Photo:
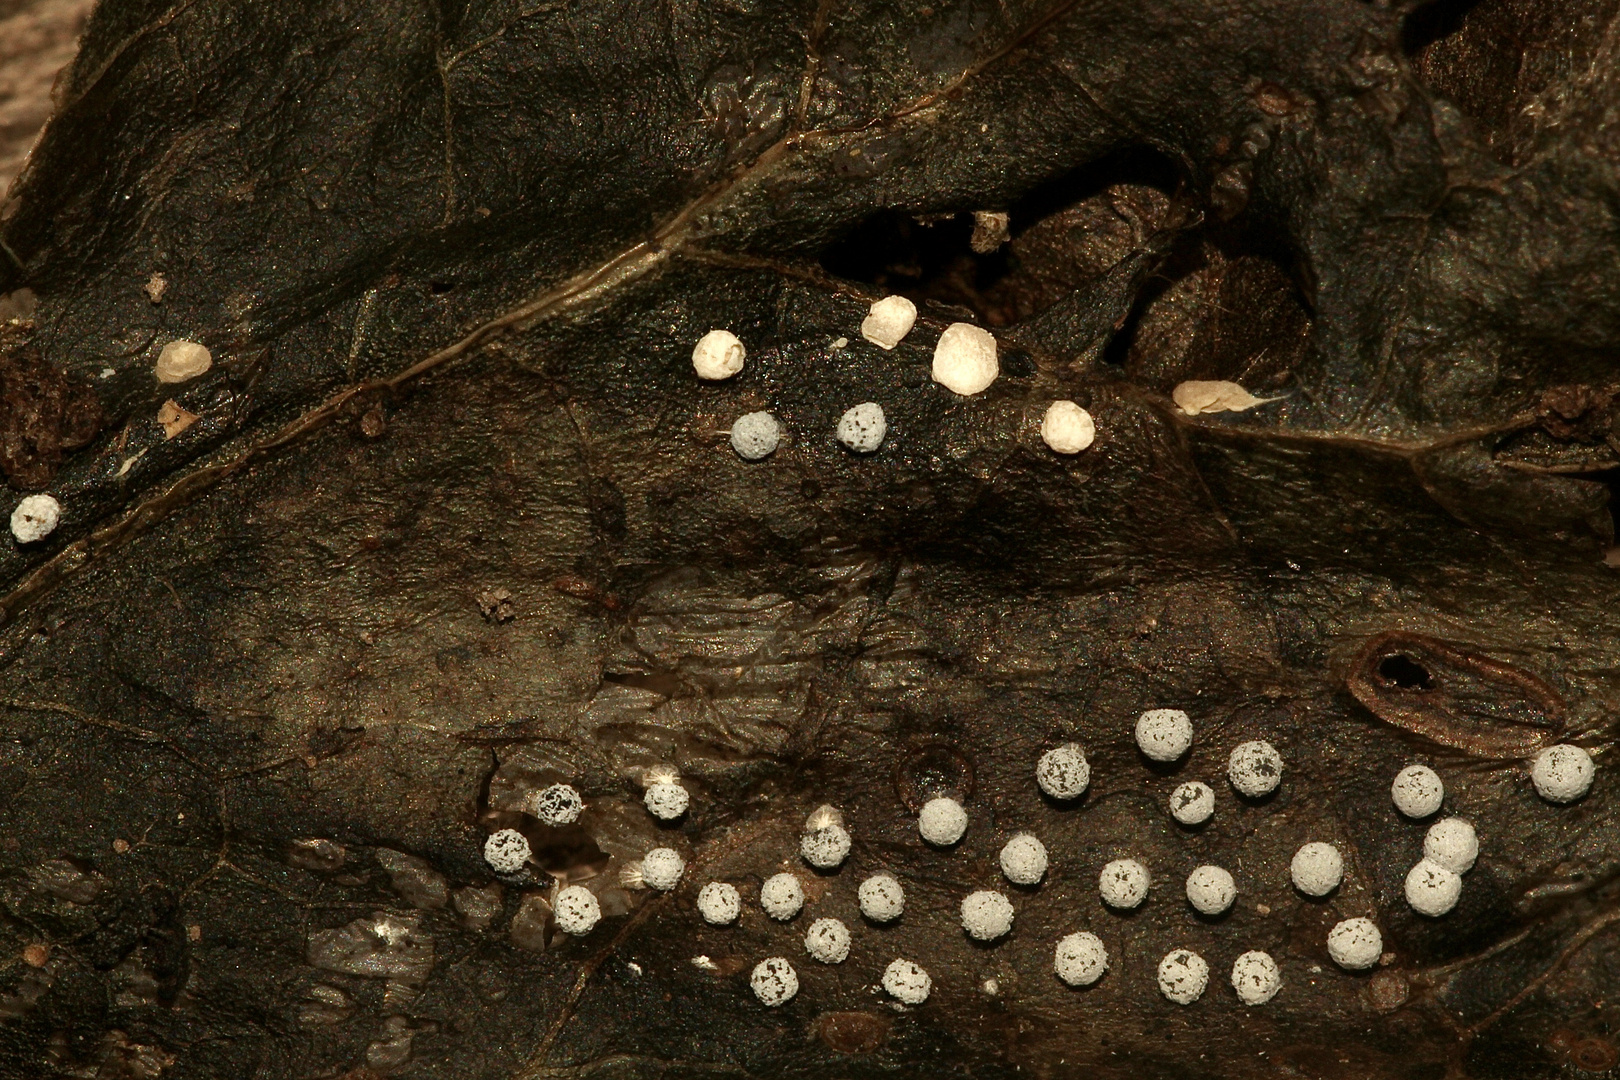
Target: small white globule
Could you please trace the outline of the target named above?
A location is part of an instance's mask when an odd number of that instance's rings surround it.
[[[1201,956],[1185,948],[1174,950],[1163,957],[1158,965],[1157,976],[1158,985],[1162,995],[1173,1003],[1184,1005],[1192,1004],[1201,997],[1208,984],[1208,966]]]
[[[797,915],[804,903],[804,894],[801,884],[795,876],[789,873],[779,873],[765,880],[761,888],[761,906],[774,920],[787,921]]]
[[[1270,794],[1279,784],[1284,769],[1282,757],[1270,743],[1260,739],[1240,744],[1231,753],[1228,764],[1228,774],[1231,784],[1239,793],[1250,798],[1259,798]]]
[[[780,1006],[793,998],[798,993],[799,983],[797,975],[790,962],[783,957],[770,957],[757,964],[751,973],[750,984],[757,999],[767,1007]]]
[[[1000,853],[999,860],[1003,873],[1011,883],[1021,885],[1033,885],[1038,883],[1045,874],[1048,867],[1048,852],[1040,840],[1031,834],[1023,833],[1015,836],[1005,844]]]
[[[1409,905],[1420,914],[1432,917],[1444,915],[1453,909],[1460,897],[1462,882],[1460,875],[1426,858],[1419,861],[1409,872],[1405,880],[1404,892]]]
[[[1054,969],[1059,978],[1069,986],[1089,986],[1098,981],[1108,968],[1108,954],[1101,940],[1089,932],[1078,932],[1065,937],[1057,943],[1054,956]]]
[[[884,990],[903,1004],[916,1006],[924,1003],[930,994],[932,982],[926,970],[914,962],[901,958],[893,961],[886,967],[882,980]]]
[[[583,801],[578,791],[570,785],[560,783],[551,785],[532,796],[530,804],[534,816],[547,826],[558,827],[574,823],[578,819],[583,808]]]
[[[727,882],[709,882],[702,887],[697,896],[696,902],[699,913],[706,922],[715,925],[729,925],[739,918],[741,910],[741,899],[738,890]]]
[[[1231,974],[1231,983],[1240,1000],[1248,1007],[1267,1003],[1276,995],[1282,983],[1280,970],[1272,957],[1263,951],[1249,951],[1240,955],[1234,963]]]
[[[806,952],[820,963],[833,964],[841,963],[849,956],[851,936],[846,926],[840,920],[833,918],[822,918],[814,921],[808,929],[804,941]]]
[[[1237,893],[1234,880],[1229,872],[1222,868],[1211,865],[1197,867],[1188,877],[1185,886],[1188,900],[1196,910],[1205,915],[1217,915],[1229,909],[1234,901]]]
[[[1428,766],[1413,764],[1402,769],[1392,782],[1391,793],[1395,807],[1405,816],[1416,819],[1428,817],[1440,809],[1444,798],[1444,786],[1439,776]]]
[[[1042,791],[1050,797],[1061,800],[1073,799],[1084,793],[1089,784],[1090,768],[1082,747],[1075,743],[1067,743],[1046,752],[1039,759],[1036,769],[1037,782]]]
[[[160,383],[170,384],[187,381],[203,374],[212,366],[211,352],[199,343],[187,340],[174,340],[167,343],[161,350],[154,369],[155,376]]]
[[[1343,858],[1333,845],[1323,842],[1309,842],[1298,849],[1292,859],[1290,866],[1291,881],[1299,891],[1309,896],[1318,897],[1326,896],[1340,885],[1343,875]]]
[[[989,332],[967,323],[952,323],[942,334],[936,347],[932,367],[932,379],[960,396],[970,396],[980,393],[994,382],[999,373],[996,339]]]
[[[694,370],[701,379],[712,381],[725,379],[735,375],[743,369],[746,353],[746,349],[738,337],[729,331],[718,329],[709,332],[699,339],[694,348],[692,358]]]
[[[843,413],[837,425],[836,434],[837,440],[854,452],[866,454],[878,449],[886,435],[887,429],[886,415],[879,403],[868,401],[851,407]]]
[[[742,415],[733,422],[730,432],[730,444],[738,456],[748,461],[760,460],[772,454],[779,446],[782,430],[779,421],[769,411],[758,411]]]
[[[1583,748],[1570,744],[1559,744],[1541,751],[1532,764],[1531,777],[1538,795],[1547,801],[1561,804],[1574,802],[1588,793],[1595,775],[1595,766],[1589,753]]]
[[[874,302],[859,329],[863,338],[885,350],[891,350],[910,332],[916,320],[917,310],[914,303],[904,296],[891,295]]]
[[[1367,970],[1378,964],[1383,948],[1381,932],[1369,918],[1358,917],[1344,920],[1336,924],[1329,933],[1327,940],[1328,952],[1334,963],[1346,970],[1355,971]]]
[[[1099,890],[1102,900],[1111,907],[1128,910],[1139,906],[1146,898],[1150,885],[1150,876],[1146,867],[1135,859],[1122,859],[1108,862],[1099,875]]]
[[[928,801],[920,811],[918,821],[919,831],[923,839],[932,845],[944,847],[957,843],[965,832],[968,820],[965,810],[956,800],[945,797],[938,797]]]
[[[842,816],[834,807],[824,805],[812,813],[807,820],[800,847],[802,857],[812,866],[824,870],[834,869],[843,863],[851,848],[852,838],[844,826]]]
[[[600,921],[601,911],[597,897],[583,886],[571,886],[558,891],[553,904],[554,917],[559,930],[574,936],[587,935]]]
[[[1050,449],[1057,453],[1068,455],[1079,453],[1092,445],[1095,438],[1095,423],[1090,413],[1071,400],[1059,400],[1051,403],[1045,412],[1040,429],[1043,440]]]
[[[649,785],[645,790],[643,802],[647,810],[655,817],[661,820],[670,821],[678,819],[687,811],[691,798],[684,786],[674,783],[655,783]]]
[[[21,544],[33,543],[43,539],[56,529],[60,522],[61,506],[55,498],[46,494],[28,495],[20,500],[10,516],[10,527],[15,539]]]
[[[1424,857],[1457,874],[1466,873],[1473,867],[1479,852],[1477,835],[1473,826],[1463,818],[1451,817],[1437,822],[1430,826],[1424,841]]]
[[[960,905],[960,917],[963,928],[974,939],[982,941],[996,940],[1010,931],[1014,917],[1014,907],[1005,895],[989,890],[980,890],[966,896]]]
[[[1135,724],[1135,738],[1142,753],[1153,761],[1170,762],[1179,759],[1191,746],[1193,739],[1193,727],[1187,712],[1175,709],[1153,709],[1142,713]]]
[[[858,900],[862,914],[867,918],[880,923],[890,922],[900,917],[904,910],[904,891],[899,881],[889,874],[878,874],[869,877],[860,884],[858,891]]]
[[[1172,815],[1177,822],[1190,826],[1201,825],[1212,816],[1214,809],[1214,790],[1208,785],[1198,781],[1189,781],[1178,785],[1171,794],[1169,802]]]
[[[650,887],[662,891],[669,891],[677,885],[685,869],[684,859],[673,849],[660,847],[649,851],[643,858],[640,869],[643,881]]]
[[[513,874],[521,871],[531,856],[529,841],[515,829],[502,829],[490,835],[484,844],[484,858],[493,870],[502,874]]]

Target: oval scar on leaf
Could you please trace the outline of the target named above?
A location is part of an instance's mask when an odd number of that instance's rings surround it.
[[[1362,648],[1346,682],[1351,693],[1381,720],[1437,743],[1478,757],[1507,759],[1524,757],[1556,741],[1564,729],[1565,705],[1558,693],[1539,676],[1429,636],[1396,631],[1376,635]]]

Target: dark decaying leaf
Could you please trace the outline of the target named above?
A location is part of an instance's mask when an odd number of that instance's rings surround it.
[[[35,310],[0,329],[0,460],[11,486],[60,498],[63,524],[38,545],[0,545],[0,776],[3,780],[0,1075],[23,1077],[1069,1076],[1552,1077],[1614,1069],[1620,846],[1610,751],[1619,701],[1611,548],[1620,298],[1620,4],[1365,5],[1344,0],[873,3],[825,0],[299,3],[103,0],[58,91],[59,109],[0,214],[0,295],[29,288]],[[1424,833],[1390,806],[1389,779],[1412,759],[1434,763],[1484,850],[1450,916],[1423,919],[1401,897]],[[958,318],[996,328],[1003,374],[985,394],[958,399],[928,378],[933,342]],[[1519,755],[1559,738],[1595,752],[1597,787],[1567,808],[1537,800]],[[1245,739],[1271,739],[1288,761],[1277,795],[1246,804],[1221,782],[1226,752]],[[1154,705],[1188,709],[1199,733],[1187,761],[1152,767],[1129,738],[1134,716]],[[843,809],[856,845],[841,871],[817,875],[796,858],[804,815],[825,802]],[[1070,738],[1086,744],[1094,781],[1075,806],[1044,800],[1030,778],[1039,753]],[[919,843],[911,804],[931,785],[959,784],[970,830],[946,853]],[[1331,840],[1346,854],[1346,884],[1323,902],[1295,893],[1285,867],[1303,841]],[[1326,930],[1358,914],[1384,929],[1387,964],[1353,975],[1327,961]],[[1111,970],[1087,991],[1052,976],[1052,943],[1081,928],[1106,940]],[[1175,946],[1206,954],[1216,977],[1197,1006],[1165,1002],[1151,972]],[[1151,899],[1129,917],[1100,907],[1097,868],[1126,854],[1154,869]],[[997,945],[973,944],[955,917],[968,890],[1010,891],[1016,928]],[[859,338],[867,305],[888,290],[919,300],[919,326],[890,353]],[[725,384],[692,378],[691,343],[718,326],[748,343],[748,367]],[[998,849],[1018,830],[1040,834],[1054,861],[1041,887],[999,886]],[[1070,397],[1096,417],[1096,445],[1060,458],[1040,442],[1041,413]],[[1240,1006],[1224,977],[1245,949],[1277,957],[1285,987],[1266,1007]],[[1184,380],[1230,380],[1269,402],[1243,412],[1182,414],[1170,394]],[[674,762],[694,797],[685,819],[661,826],[640,806],[640,775]],[[735,416],[768,407],[790,435],[766,462],[741,462],[724,439]],[[1211,921],[1184,905],[1181,879],[1201,862],[1231,869],[1239,903]],[[831,438],[843,409],[868,399],[889,413],[884,447],[856,458]],[[892,927],[862,921],[854,886],[879,868],[905,883],[907,913]],[[549,883],[592,888],[605,921],[583,940],[556,932]],[[930,969],[931,1000],[900,1011],[873,987],[895,955]],[[775,954],[799,968],[799,996],[767,1011],[748,993],[748,969]],[[757,909],[758,882],[784,868],[805,879],[807,912],[781,925]],[[528,793],[563,780],[586,794],[580,822],[552,829],[523,811]],[[673,894],[636,889],[623,873],[659,844],[691,859]],[[838,967],[803,956],[803,925],[826,914],[850,924],[856,947]],[[214,366],[190,383],[158,384],[156,353],[178,337],[206,344]],[[1214,821],[1186,831],[1164,809],[1182,779],[1217,784]],[[738,884],[746,911],[736,928],[702,923],[693,896],[711,878]],[[498,881],[479,854],[492,828],[525,833],[532,867]]]

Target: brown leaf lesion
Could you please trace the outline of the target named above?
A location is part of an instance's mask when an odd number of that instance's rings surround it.
[[[1523,757],[1556,741],[1565,729],[1565,704],[1557,691],[1537,675],[1463,647],[1421,634],[1393,631],[1377,635],[1365,644],[1352,666],[1346,683],[1352,694],[1381,720],[1430,740],[1477,757],[1502,759]]]
[[[99,400],[90,384],[67,375],[47,362],[34,342],[33,323],[16,321],[0,323],[0,470],[14,487],[35,491],[50,484],[66,453],[87,445],[100,431],[104,420]]]

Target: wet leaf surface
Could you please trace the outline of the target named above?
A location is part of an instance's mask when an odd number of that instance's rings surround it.
[[[1617,707],[1611,513],[1617,322],[1615,4],[1560,14],[1560,34],[1504,38],[1533,8],[1505,1],[1403,14],[1357,4],[734,4],[682,9],[629,3],[296,5],[109,0],[96,10],[54,120],[1,215],[0,294],[29,288],[36,307],[4,328],[3,356],[12,485],[58,496],[64,522],[41,544],[0,546],[0,770],[8,796],[0,847],[0,1075],[116,1077],[1057,1076],[1561,1077],[1613,1069],[1619,839],[1610,755]],[[1416,916],[1401,893],[1424,833],[1390,805],[1389,780],[1414,759],[1434,765],[1483,847],[1451,915]],[[960,399],[928,378],[938,335],[962,319],[996,329],[1002,375],[984,394]],[[1599,762],[1593,793],[1563,808],[1537,799],[1520,755],[1555,737],[1588,747]],[[818,874],[797,857],[804,816],[823,803],[842,809],[855,846],[841,870]],[[1148,707],[1186,708],[1198,735],[1182,763],[1148,763],[1129,734]],[[1263,737],[1287,762],[1276,794],[1244,801],[1224,781],[1230,748]],[[1354,975],[1327,960],[1326,931],[1362,914],[1378,921],[1389,962]],[[1065,805],[1031,782],[1039,754],[1071,739],[1087,747],[1092,787]],[[1111,970],[1083,991],[1054,978],[1052,946],[1078,929],[1105,940]],[[1288,859],[1308,839],[1340,847],[1346,881],[1323,901],[1290,886]],[[1211,990],[1188,1008],[1161,998],[1152,971],[1177,946],[1210,960]],[[966,799],[968,834],[945,852],[919,841],[918,798],[947,788]],[[862,340],[859,323],[886,290],[918,300],[918,325],[892,352]],[[1017,912],[1008,938],[975,944],[957,923],[963,895],[1002,888]],[[748,344],[745,371],[720,384],[693,378],[691,343],[720,326]],[[1146,905],[1125,915],[1100,905],[1098,869],[1129,855],[1155,875]],[[1039,420],[1057,397],[1092,413],[1097,442],[1073,457],[1046,450]],[[1240,1006],[1226,976],[1247,949],[1276,957],[1284,988],[1267,1006]],[[1005,886],[995,857],[1017,831],[1037,833],[1053,861],[1041,886]],[[673,763],[694,797],[685,818],[661,825],[640,804],[644,771]],[[788,431],[771,458],[745,464],[726,443],[735,417],[766,408]],[[1238,903],[1212,920],[1184,903],[1183,877],[1204,862],[1232,871]],[[1244,411],[1187,415],[1171,397],[1184,382],[1233,382],[1263,401]],[[888,414],[883,447],[856,457],[832,438],[844,409],[871,399]],[[551,884],[591,888],[605,919],[582,940],[556,932]],[[858,914],[856,885],[881,869],[905,885],[905,916],[881,927]],[[802,989],[776,1010],[753,1001],[747,973],[767,955],[792,958]],[[174,338],[207,344],[214,366],[190,382],[160,386],[151,367]],[[902,1010],[875,988],[896,955],[930,970],[933,997]],[[560,781],[585,794],[580,821],[552,829],[525,812],[529,794]],[[828,915],[852,928],[850,960],[823,966],[803,955],[804,927]],[[498,880],[480,857],[487,834],[517,828],[535,854],[525,871]],[[806,910],[781,924],[758,908],[759,883],[785,869],[804,881]],[[1215,818],[1190,830],[1168,816],[1169,791],[1192,778],[1217,788]],[[718,878],[743,892],[739,925],[711,927],[694,910],[697,887]],[[638,888],[631,870],[659,845],[689,860],[673,893]]]

